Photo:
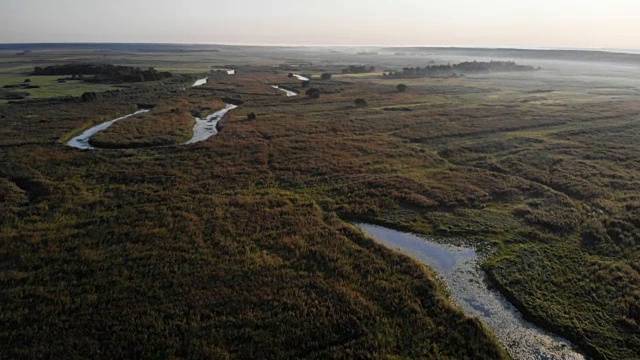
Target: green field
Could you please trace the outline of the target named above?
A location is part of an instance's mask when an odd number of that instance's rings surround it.
[[[99,92],[116,89],[116,87],[109,85],[84,83],[80,81],[67,81],[64,83],[58,83],[57,80],[62,76],[34,76],[0,75],[0,87],[7,85],[21,84],[27,79],[31,80],[30,84],[41,88],[29,89],[18,89],[18,91],[25,91],[29,93],[29,98],[35,99],[72,96],[77,98],[86,92]]]

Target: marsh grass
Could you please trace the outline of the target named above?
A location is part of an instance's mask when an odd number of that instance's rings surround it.
[[[343,224],[343,220],[360,219],[422,233],[461,237],[498,249],[483,265],[498,285],[530,318],[572,340],[596,359],[639,357],[638,309],[640,282],[638,155],[640,106],[637,99],[577,96],[562,92],[544,93],[545,100],[529,101],[540,80],[508,86],[506,79],[407,80],[408,91],[399,95],[394,85],[372,77],[313,82],[322,92],[320,99],[287,98],[268,85],[281,84],[302,90],[300,83],[288,80],[286,73],[247,68],[233,76],[181,94],[131,93],[120,99],[93,102],[10,104],[0,108],[3,206],[0,249],[7,271],[1,278],[6,310],[2,312],[0,340],[5,357],[67,356],[72,348],[76,357],[174,357],[304,358],[353,357],[499,358],[505,356],[481,325],[453,308],[429,271],[381,247]],[[94,117],[106,116],[128,104],[158,99],[158,117],[123,123],[102,135],[121,141],[136,129],[147,139],[186,127],[187,117],[159,116],[172,108],[183,108],[226,97],[242,100],[244,104],[225,119],[221,134],[195,146],[154,149],[81,152],[58,145],[58,140]],[[360,96],[370,104],[361,110],[352,104]],[[411,107],[412,112],[388,112],[386,107]],[[253,111],[258,120],[246,120]]]

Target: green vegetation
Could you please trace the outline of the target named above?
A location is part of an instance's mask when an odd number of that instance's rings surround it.
[[[515,72],[532,71],[536,70],[533,66],[519,65],[511,61],[500,61],[480,62],[475,61],[471,62],[464,62],[452,65],[429,65],[423,68],[418,67],[412,68],[407,66],[398,72],[395,71],[384,73],[384,77],[397,78],[413,78],[436,77],[442,77],[457,76],[461,74],[486,73],[493,72]]]
[[[330,73],[322,73],[321,76],[321,80],[331,80],[332,76],[332,74]]]
[[[76,97],[80,96],[86,92],[102,92],[108,90],[115,89],[113,85],[97,84],[91,84],[82,82],[78,80],[61,82],[58,82],[59,76],[42,76],[32,77],[29,86],[33,87],[25,90],[17,88],[1,88],[8,85],[10,86],[24,83],[25,76],[15,75],[0,75],[0,99],[15,100],[10,97],[6,98],[6,94],[26,92],[30,95],[22,98],[38,99],[42,98],[63,97],[67,96]]]
[[[365,107],[369,104],[368,103],[365,99],[361,98],[357,98],[354,102],[356,107]]]
[[[397,92],[397,80],[373,75],[313,82],[318,96],[283,97],[270,84],[281,84],[302,93],[301,83],[269,65],[244,68],[239,75],[217,79],[200,88],[174,94],[159,86],[89,101],[45,101],[0,106],[0,198],[4,210],[0,215],[0,297],[4,298],[0,321],[1,358],[358,358],[501,358],[506,357],[483,327],[451,305],[431,271],[371,241],[344,221],[364,220],[422,233],[460,237],[490,251],[484,267],[495,283],[528,317],[570,339],[595,359],[631,359],[640,357],[640,240],[640,167],[640,102],[633,86],[601,83],[594,94],[593,78],[563,86],[566,80],[537,72],[450,79],[412,78],[403,81],[412,91]],[[223,98],[244,103],[224,120],[222,134],[196,146],[82,152],[60,145],[62,139],[86,125],[127,113],[134,103],[159,104],[147,120],[124,120],[100,135],[121,143],[142,124],[140,140],[186,128],[186,117],[204,101]],[[339,72],[339,64],[304,73]],[[355,109],[353,99],[365,98],[369,106]],[[172,108],[184,109],[180,116],[169,115]]]
[[[320,98],[321,92],[319,89],[315,88],[309,88],[305,93],[307,96],[308,97],[312,99],[316,99]],[[304,84],[303,87],[305,87]]]
[[[157,81],[173,77],[170,72],[160,72],[151,67],[145,70],[135,67],[121,66],[117,66],[109,64],[65,64],[63,65],[56,65],[45,67],[35,67],[33,74],[37,76],[66,75],[71,75],[70,80],[81,80],[91,83],[130,83],[152,81]],[[92,75],[94,76],[85,78],[86,75]]]
[[[348,67],[341,70],[342,75],[343,74],[360,74],[371,73],[375,72],[375,66],[357,65],[349,65]]]

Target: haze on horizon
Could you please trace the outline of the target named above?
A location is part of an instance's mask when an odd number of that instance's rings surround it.
[[[509,0],[456,0],[440,1],[396,0],[309,1],[299,0],[238,0],[233,2],[202,0],[113,0],[105,2],[77,0],[3,0],[0,6],[0,43],[57,42],[139,42],[302,45],[399,45],[553,47],[640,49],[640,0],[541,0],[531,1]]]

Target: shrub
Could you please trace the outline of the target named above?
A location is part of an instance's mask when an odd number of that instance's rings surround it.
[[[404,84],[398,84],[396,87],[397,91],[400,92],[405,92],[407,90],[407,86]]]
[[[320,90],[315,88],[311,88],[306,91],[307,98],[308,97],[314,99],[318,99],[320,96]]]
[[[330,80],[332,78],[332,74],[330,73],[324,73],[322,74],[321,75],[321,80]]]
[[[355,105],[358,107],[364,107],[368,105],[368,104],[366,100],[362,98],[357,98],[355,101]]]
[[[92,101],[97,99],[97,94],[94,92],[86,92],[82,94],[81,99],[84,102]]]

